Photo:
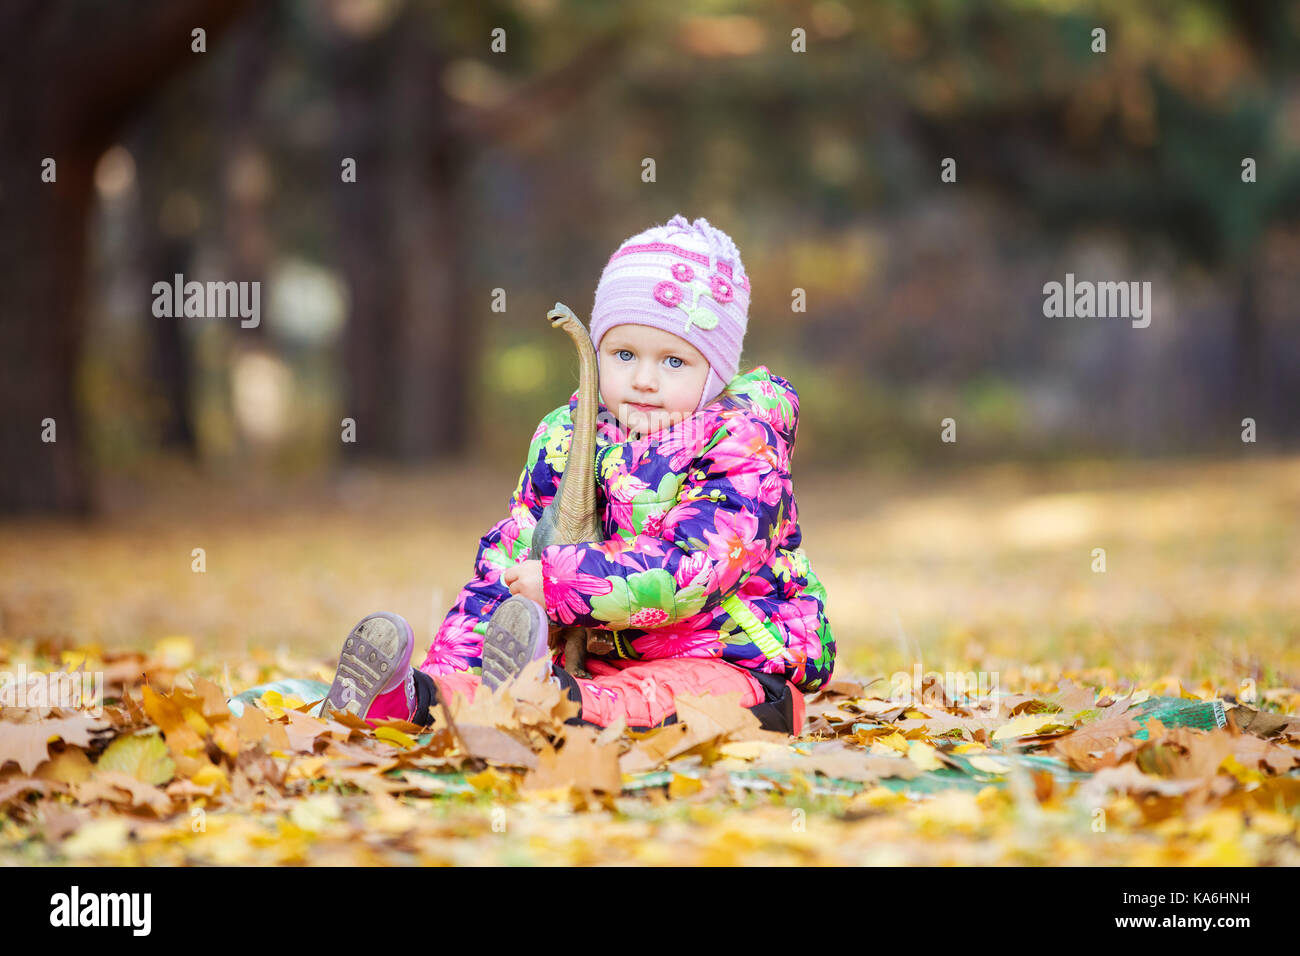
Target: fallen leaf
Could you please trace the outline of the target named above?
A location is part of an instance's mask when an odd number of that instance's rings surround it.
[[[224,721],[232,717],[227,700],[227,696],[218,685],[198,675],[189,675],[195,692],[201,702],[201,711],[204,717],[211,721]]]
[[[753,766],[755,770],[774,770],[785,772],[819,773],[824,776],[858,782],[871,783],[886,777],[910,779],[923,772],[914,762],[901,756],[875,756],[837,741],[816,745],[804,754],[791,751],[787,747],[784,755],[774,753],[755,762]]]
[[[132,806],[147,806],[160,816],[169,813],[171,809],[171,801],[166,793],[151,785],[143,783],[128,774],[110,770],[98,770],[91,780],[75,788],[79,802],[86,803],[93,799],[105,799],[111,802],[125,802]],[[126,798],[110,795],[113,789],[124,792]]]
[[[314,752],[316,738],[328,732],[328,726],[322,721],[298,710],[284,709],[284,715],[287,720],[285,728],[290,748],[297,752],[310,753]]]
[[[1216,729],[1213,733],[1186,728],[1164,728],[1158,720],[1153,719],[1147,722],[1150,737],[1136,752],[1135,759],[1140,769],[1145,772],[1182,780],[1198,780],[1215,775],[1222,761],[1234,750],[1234,739],[1226,729]]]
[[[1056,725],[1059,721],[1051,714],[1027,714],[1013,719],[1005,723],[994,732],[992,739],[996,741],[1014,739],[1037,734],[1044,728]]]
[[[147,734],[124,735],[117,738],[99,757],[95,767],[102,771],[120,771],[145,784],[163,785],[174,777],[176,768],[165,743],[155,731]]]
[[[185,698],[190,696],[178,690],[168,695],[159,694],[147,683],[142,689],[144,709],[153,723],[161,729],[169,749],[177,756],[192,756],[204,750],[203,739],[186,718]],[[196,698],[190,697],[196,706],[201,706],[201,702]],[[200,719],[202,715],[189,708]]]
[[[673,774],[668,784],[668,795],[670,799],[682,799],[700,793],[704,788],[704,783],[701,779],[680,774]]]
[[[674,723],[653,730],[644,735],[635,737],[633,745],[620,759],[620,768],[623,773],[638,773],[656,768],[676,754],[693,746],[689,741],[693,732],[683,724]]]
[[[388,726],[378,726],[374,732],[374,736],[408,750],[416,748],[418,744],[412,737],[407,734]]]
[[[494,727],[457,723],[457,731],[460,739],[467,751],[467,755],[502,765],[530,768],[537,766],[538,758],[533,751],[506,732]]]
[[[624,773],[636,773],[659,766],[667,760],[703,744],[720,744],[726,741],[789,741],[789,736],[762,729],[757,716],[747,708],[740,705],[740,693],[736,692],[728,695],[676,695],[675,700],[677,722],[655,730],[651,736],[637,738],[632,747],[619,761]]]
[[[63,739],[65,743],[80,747],[91,747],[95,735],[111,729],[111,723],[78,713],[71,716],[18,723],[7,719],[0,721],[0,769],[8,761],[14,761],[23,773],[29,775],[42,763],[48,759],[48,743],[55,739]]]
[[[1201,785],[1197,780],[1174,780],[1145,774],[1132,762],[1112,767],[1103,768],[1079,785],[1076,795],[1081,805],[1097,807],[1105,805],[1107,792],[1111,790],[1138,795],[1155,794],[1166,796],[1178,796],[1186,794]]]
[[[1051,753],[1066,760],[1075,768],[1089,772],[1118,762],[1117,757],[1106,758],[1105,753],[1112,750],[1118,742],[1130,738],[1142,728],[1137,721],[1121,714],[1084,725],[1053,741]]]
[[[256,707],[245,707],[243,714],[233,721],[240,740],[247,744],[254,745],[265,743],[270,751],[288,751],[293,749],[284,724],[269,721]]]
[[[751,760],[777,756],[783,757],[789,755],[790,749],[789,744],[757,740],[724,743],[717,748],[721,755],[744,760]]]
[[[1078,684],[1068,678],[1063,678],[1058,686],[1058,690],[1047,698],[1051,702],[1057,704],[1064,713],[1071,714],[1096,705],[1096,693],[1092,688]]]
[[[1262,738],[1266,738],[1300,730],[1300,719],[1286,714],[1278,714],[1253,708],[1246,705],[1239,704],[1228,711],[1228,719],[1241,731]]]
[[[972,767],[983,772],[993,774],[1004,774],[1010,770],[1010,764],[1006,761],[993,756],[971,755],[966,758]]]
[[[93,773],[93,765],[83,750],[76,747],[66,747],[38,768],[35,776],[41,779],[64,784],[80,783],[90,778]]]
[[[499,796],[510,796],[514,794],[516,789],[515,778],[490,766],[480,772],[472,775],[466,775],[465,779],[467,783],[478,791],[492,793]]]
[[[50,781],[24,776],[16,776],[0,782],[0,807],[4,807],[12,801],[30,792],[48,793],[53,789]]]
[[[944,764],[939,758],[934,747],[920,740],[911,740],[908,745],[907,757],[922,771],[930,771],[940,769]]]
[[[1232,738],[1232,753],[1243,766],[1250,768],[1266,767],[1272,774],[1282,774],[1290,772],[1300,763],[1300,753],[1293,747],[1285,747],[1248,734]]]
[[[597,745],[596,740],[597,734],[593,728],[582,726],[570,726],[563,739],[563,746],[558,750],[547,748],[538,758],[536,768],[526,775],[519,789],[525,792],[567,787],[584,796],[599,794],[615,796],[622,792],[622,778],[617,744]]]
[[[197,772],[190,779],[193,785],[200,787],[210,787],[217,791],[229,791],[231,787],[229,779],[224,768],[216,765],[208,765]]]

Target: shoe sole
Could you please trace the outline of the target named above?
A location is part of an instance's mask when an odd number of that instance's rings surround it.
[[[378,695],[394,688],[402,680],[413,650],[413,634],[408,623],[397,615],[380,612],[362,619],[345,639],[333,683],[325,699],[325,707],[348,712],[358,716],[365,714]],[[321,712],[328,715],[327,708]]]
[[[482,661],[482,682],[493,691],[508,681],[517,678],[529,663],[547,654],[548,620],[544,610],[535,602],[521,595],[515,595],[503,602],[489,619],[483,644]]]

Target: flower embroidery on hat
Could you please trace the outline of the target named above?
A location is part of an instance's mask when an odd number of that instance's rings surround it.
[[[719,261],[716,266],[717,272],[727,279],[729,287],[733,283],[746,292],[750,292],[750,284],[747,276],[741,276],[739,280],[734,279],[733,268],[729,262]]]
[[[680,305],[684,297],[681,288],[671,281],[661,281],[655,287],[653,291],[654,298],[663,305],[673,307]]]
[[[717,302],[725,304],[732,301],[734,296],[733,289],[729,280],[721,275],[715,274],[710,279],[711,284],[710,293]]]
[[[687,293],[673,281],[661,281],[654,287],[653,296],[659,303],[670,308],[680,308],[688,315],[683,332],[688,332],[693,325],[705,331],[715,328],[718,323],[718,316],[700,304],[700,295],[708,295],[721,306],[733,302],[735,297],[735,285],[733,281],[733,271],[730,263],[718,261],[716,265],[716,273],[710,276],[706,285],[702,277],[697,278],[694,268],[683,262],[676,262],[669,268],[673,278],[693,289],[694,293],[690,303],[686,303]],[[749,287],[747,277],[742,276],[738,285],[747,292]]]

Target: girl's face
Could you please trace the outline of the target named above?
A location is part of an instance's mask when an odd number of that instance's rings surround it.
[[[641,436],[669,427],[693,413],[699,403],[709,370],[708,361],[695,347],[680,337],[651,326],[624,324],[610,329],[601,340],[598,356],[599,388],[602,400],[624,428]]]

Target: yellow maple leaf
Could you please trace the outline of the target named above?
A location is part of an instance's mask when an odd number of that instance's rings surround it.
[[[928,743],[918,740],[911,740],[909,744],[907,756],[918,768],[924,771],[929,771],[939,769],[944,765],[937,755],[936,749]]]
[[[902,735],[896,731],[884,736],[878,737],[873,741],[873,745],[878,744],[904,754],[908,753],[909,743]]]
[[[203,750],[203,740],[188,723],[179,704],[170,696],[160,695],[147,684],[142,689],[143,706],[150,719],[161,729],[172,752],[177,755],[193,754]]]
[[[375,737],[389,742],[406,749],[413,749],[418,746],[417,741],[407,734],[388,726],[380,726],[374,732]]]
[[[1039,728],[1059,721],[1059,719],[1054,720],[1052,715],[1038,714],[1029,714],[1012,719],[1000,727],[992,736],[992,740],[1003,740],[1016,738],[1036,733]]]
[[[1256,769],[1246,767],[1237,760],[1234,755],[1228,754],[1219,765],[1219,769],[1229,773],[1243,784],[1257,784],[1262,782],[1266,779],[1264,774]]]
[[[1009,770],[1009,766],[1006,762],[990,756],[982,756],[976,755],[968,758],[971,765],[976,769],[986,773],[995,774],[1001,774],[1005,773]]]
[[[703,789],[703,781],[689,776],[674,773],[669,783],[668,794],[671,799],[677,799],[697,793]]]
[[[329,756],[321,755],[320,756],[306,757],[295,761],[287,771],[285,777],[286,781],[301,779],[308,780],[323,776],[322,769],[329,760]]]
[[[219,791],[227,791],[231,789],[228,777],[223,767],[210,764],[200,770],[191,777],[192,782],[199,786],[206,786],[215,785]]]
[[[175,776],[176,766],[163,739],[156,733],[139,735],[123,735],[113,741],[100,757],[96,764],[98,770],[122,772],[143,783],[155,785],[165,784]]]
[[[104,669],[105,665],[102,659],[102,650],[99,645],[86,645],[75,650],[65,650],[60,652],[60,660],[63,668],[69,672],[74,672],[81,668],[88,672]]]
[[[515,785],[514,778],[507,774],[501,772],[492,766],[488,767],[480,773],[465,776],[465,781],[478,791],[489,792],[499,795],[509,795],[515,791]]]

